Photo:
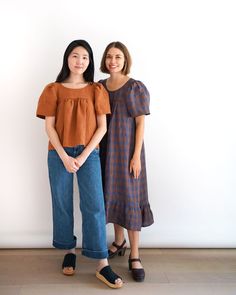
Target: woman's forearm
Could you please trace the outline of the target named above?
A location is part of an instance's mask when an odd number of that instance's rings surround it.
[[[57,152],[60,158],[63,160],[68,156],[60,142],[59,138],[54,126],[54,121],[53,117],[47,117],[46,120],[45,126],[46,132],[50,141],[50,142],[53,146]]]
[[[93,136],[90,141],[86,146],[81,155],[82,155],[87,158],[90,154],[98,145],[105,134],[107,130],[106,127],[106,115],[99,115],[101,116],[97,116],[97,126],[98,126]]]
[[[135,157],[140,157],[143,143],[144,133],[144,124],[145,116],[140,116],[135,118],[136,123],[135,140],[134,154],[132,155]]]

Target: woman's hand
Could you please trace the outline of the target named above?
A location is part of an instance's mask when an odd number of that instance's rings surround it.
[[[136,156],[133,156],[130,162],[130,167],[129,169],[131,174],[132,172],[134,177],[136,180],[139,176],[141,171],[141,162],[140,157]]]
[[[143,141],[144,129],[144,115],[142,115],[135,118],[136,129],[135,134],[135,143],[133,156],[130,162],[130,168],[129,166],[130,173],[134,172],[133,173],[134,178],[136,179],[139,177],[141,170],[141,153]]]
[[[63,160],[62,160],[65,167],[67,171],[67,172],[72,173],[76,173],[79,168],[79,165],[77,159],[69,156],[68,155],[64,157]]]
[[[78,169],[84,164],[87,158],[84,154],[83,156],[83,153],[81,154],[76,158],[77,162],[77,165]]]

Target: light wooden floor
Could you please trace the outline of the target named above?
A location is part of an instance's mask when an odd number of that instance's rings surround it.
[[[111,260],[110,262],[114,270],[118,272],[123,278],[125,283],[122,289],[113,291],[95,278],[95,261],[81,256],[78,249],[77,262],[77,273],[72,277],[67,277],[61,274],[61,269],[62,257],[63,253],[59,250],[51,249],[25,249],[23,250],[0,250],[0,295],[70,295],[89,295],[110,294],[114,291],[116,294],[157,295],[232,295],[236,295],[236,249],[141,249],[141,256],[146,272],[146,280],[142,283],[137,283],[131,280],[127,265],[128,253],[123,257],[117,257]]]

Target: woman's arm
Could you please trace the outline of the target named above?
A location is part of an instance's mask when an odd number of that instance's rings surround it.
[[[145,117],[146,116],[142,115],[135,118],[136,127],[135,138],[135,146],[133,156],[130,162],[130,173],[132,173],[133,171],[134,178],[138,178],[140,174],[141,170],[141,153],[144,135],[144,125]]]
[[[46,117],[45,120],[45,126],[46,132],[48,136],[51,143],[57,152],[65,167],[68,172],[72,173],[76,172],[79,168],[77,160],[75,158],[68,156],[60,142],[57,132],[55,128],[55,117]]]
[[[96,120],[97,118],[97,128],[92,138],[81,154],[77,157],[77,159],[79,167],[81,167],[84,163],[90,154],[96,147],[99,143],[105,134],[107,130],[106,125],[106,116],[105,114],[103,115],[97,115]]]

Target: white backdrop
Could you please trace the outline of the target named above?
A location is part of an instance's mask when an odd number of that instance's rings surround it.
[[[235,132],[236,122],[235,110],[236,104],[236,38],[236,6],[235,1],[225,0],[179,0],[146,1],[110,0],[88,1],[72,0],[64,1],[0,0],[0,18],[1,42],[0,51],[1,97],[0,120],[1,151],[0,188],[0,247],[51,247],[52,226],[50,193],[46,166],[47,144],[43,121],[36,118],[35,113],[38,98],[44,86],[55,79],[61,67],[65,48],[73,39],[86,39],[93,47],[96,65],[96,80],[107,77],[99,72],[99,64],[103,51],[108,43],[115,40],[123,41],[130,50],[133,60],[133,64],[131,76],[144,82],[151,93],[151,115],[146,118],[145,138],[150,200],[155,219],[155,224],[142,230],[141,239],[141,247],[236,247],[235,227],[236,219],[236,136]],[[81,220],[78,205],[78,190],[75,186],[76,224],[76,233],[78,237],[78,246],[81,246]],[[109,224],[107,230],[109,243],[112,241],[112,228]]]

